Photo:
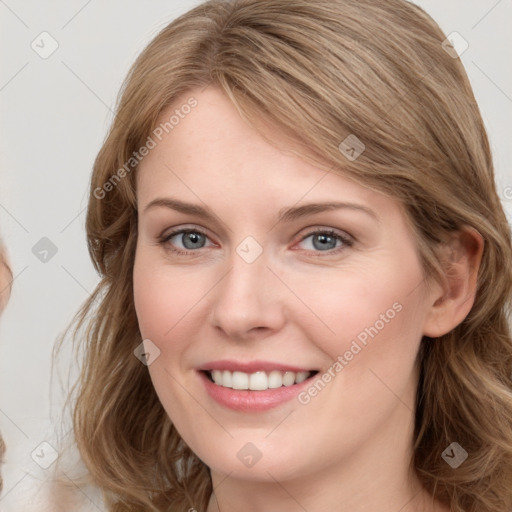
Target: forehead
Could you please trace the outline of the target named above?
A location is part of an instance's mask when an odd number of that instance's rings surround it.
[[[213,206],[232,202],[247,208],[252,204],[268,209],[278,208],[291,203],[324,200],[356,200],[382,207],[389,207],[390,199],[357,183],[341,173],[319,168],[288,151],[290,140],[277,127],[266,125],[265,134],[273,143],[268,142],[252,127],[245,122],[229,99],[217,88],[209,87],[204,90],[194,90],[181,96],[160,117],[158,125],[164,129],[160,140],[156,140],[156,145],[140,163],[137,175],[137,191],[139,206],[143,207],[157,196],[167,194],[196,202],[201,201]],[[184,107],[194,104],[193,109]]]

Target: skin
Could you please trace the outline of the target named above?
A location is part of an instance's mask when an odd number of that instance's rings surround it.
[[[0,314],[7,304],[10,295],[11,289],[12,275],[7,263],[5,251],[0,241]]]
[[[419,259],[414,236],[398,202],[357,184],[340,174],[328,173],[284,152],[280,131],[269,126],[267,133],[278,144],[270,145],[242,120],[233,105],[218,89],[211,87],[184,95],[161,119],[193,94],[199,105],[142,160],[137,177],[139,227],[134,274],[134,297],[141,335],[159,347],[160,355],[148,368],[162,405],[187,444],[210,467],[214,490],[207,512],[288,510],[293,511],[409,512],[447,510],[428,496],[410,469],[414,403],[418,377],[415,361],[422,335],[439,336],[454,328],[468,313],[472,304],[481,248],[479,236],[470,233],[456,240],[456,261],[450,280],[443,285],[426,282]],[[236,412],[215,403],[206,392],[195,368],[211,360],[230,359],[245,361],[260,359],[327,371],[357,336],[397,303],[403,308],[306,406],[294,399],[266,412]],[[373,213],[351,207],[311,214],[291,221],[276,222],[281,208],[336,201],[353,203]],[[158,198],[171,198],[209,208],[215,216],[209,220],[164,206],[147,206]],[[179,255],[171,249],[186,250],[182,234],[161,243],[161,239],[175,228],[201,229],[208,237],[188,254]],[[254,238],[264,251],[253,263],[247,263],[235,250],[248,235]],[[253,467],[245,467],[236,454],[248,441],[256,446],[262,457]],[[317,228],[331,229],[353,241],[352,245],[330,239],[331,245],[318,246]]]
[[[12,279],[12,275],[6,261],[5,251],[0,240],[0,315],[7,304],[10,295]],[[5,451],[5,444],[0,433],[0,464],[2,463]],[[0,491],[2,490],[3,484],[2,474],[0,474]]]

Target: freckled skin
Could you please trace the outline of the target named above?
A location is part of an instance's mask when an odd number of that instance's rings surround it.
[[[138,176],[139,235],[134,273],[135,302],[141,333],[156,344],[162,353],[149,369],[158,397],[185,441],[211,469],[214,485],[230,475],[216,491],[222,510],[302,510],[297,501],[309,511],[339,510],[342,502],[350,511],[398,510],[418,492],[419,485],[408,473],[412,439],[414,400],[418,377],[414,364],[421,339],[429,320],[429,308],[435,299],[425,287],[413,237],[398,202],[363,187],[338,174],[323,171],[266,143],[240,118],[235,108],[215,87],[185,95],[197,98],[198,105],[141,163]],[[378,321],[384,325],[306,406],[294,399],[274,409],[257,414],[232,411],[217,404],[207,394],[195,368],[207,362],[222,359],[250,360],[261,359],[326,370],[350,349],[354,340]],[[296,205],[337,201],[355,203],[371,209],[379,219],[355,209],[338,209],[276,224],[279,209]],[[145,208],[152,200],[166,196],[212,209],[215,219],[207,220],[162,207]],[[187,250],[180,235],[160,244],[158,240],[180,227],[205,231],[204,246],[185,256],[171,250]],[[304,238],[319,227],[349,236],[353,244],[339,244],[327,254],[314,236]],[[250,235],[264,251],[249,264],[235,250]],[[236,453],[250,441],[263,456],[253,467],[244,467]],[[381,320],[395,303],[401,306],[390,321]],[[421,510],[413,500],[403,511]],[[269,127],[273,140],[279,141],[280,132]],[[218,510],[213,500],[208,511]]]

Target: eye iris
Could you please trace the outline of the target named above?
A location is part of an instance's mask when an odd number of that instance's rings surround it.
[[[337,238],[333,236],[326,234],[318,234],[313,237],[313,246],[317,249],[332,249],[336,247]]]
[[[204,235],[197,232],[187,232],[182,235],[183,244],[185,248],[190,249],[201,248],[205,238]]]

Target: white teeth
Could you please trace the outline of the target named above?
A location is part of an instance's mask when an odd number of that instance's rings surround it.
[[[283,379],[283,385],[285,386],[289,386],[294,384],[296,375],[294,372],[285,372]]]
[[[268,389],[268,378],[265,372],[262,371],[251,374],[249,378],[249,389],[254,390],[264,390]]]
[[[245,390],[249,389],[249,375],[246,373],[235,371],[232,375],[232,388],[235,389],[241,390]],[[219,384],[222,385],[224,384]]]
[[[311,372],[302,371],[304,372],[298,372],[295,379],[295,383],[300,383],[304,381],[309,377],[310,373]]]
[[[227,371],[222,372],[222,382],[219,384],[225,387],[233,388],[232,381],[232,376],[231,372],[226,370]]]
[[[278,371],[271,371],[268,378],[268,387],[271,389],[278,388],[282,386],[283,384],[283,377],[282,372]]]
[[[222,371],[217,370],[213,370],[211,373],[211,375],[213,379],[216,384],[221,385],[223,384],[223,378]]]
[[[210,374],[213,380],[217,385],[238,390],[252,390],[256,391],[279,388],[283,386],[287,387],[292,385],[301,383],[311,376],[313,372],[303,371],[295,373],[290,371],[284,372],[275,370],[268,373],[260,371],[250,374],[238,371],[232,372],[225,370],[212,370]]]

